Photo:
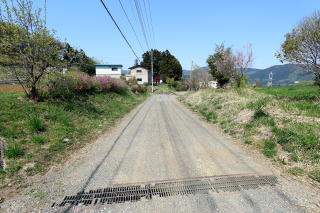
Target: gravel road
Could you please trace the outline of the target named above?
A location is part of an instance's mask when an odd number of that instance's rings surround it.
[[[173,95],[154,95],[124,118],[117,127],[101,136],[98,140],[68,158],[66,165],[54,168],[43,177],[33,186],[27,189],[25,194],[4,202],[1,207],[0,211],[7,212],[145,212],[320,212],[320,202],[319,189],[284,176],[261,158],[251,155],[235,142],[221,135],[215,128],[203,121],[179,103]],[[120,184],[208,176],[243,174],[250,173],[269,175],[274,175],[278,176],[279,184],[273,187],[267,186],[257,189],[229,192],[174,196],[165,198],[155,197],[151,199],[145,199],[141,201],[91,207],[50,207],[55,202],[61,202],[65,196],[74,195],[81,191],[87,191],[94,189],[105,188],[114,184]]]

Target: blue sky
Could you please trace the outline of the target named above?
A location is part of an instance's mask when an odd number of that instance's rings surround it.
[[[208,55],[213,53],[215,44],[223,43],[238,50],[248,43],[252,44],[255,61],[252,67],[259,68],[266,68],[280,63],[274,56],[284,39],[284,35],[292,29],[302,18],[311,14],[320,7],[320,0],[209,0],[150,0],[151,6],[155,36],[155,48],[162,50],[167,49],[178,58],[184,69],[190,69],[192,61],[200,66],[205,66]],[[99,0],[48,0],[48,27],[55,30],[58,37],[63,40],[67,40],[73,46],[84,49],[88,55],[97,58],[105,63],[122,64],[126,68],[132,65],[135,58],[106,13]],[[118,0],[105,0],[115,18],[139,55],[141,56],[142,52],[120,7]],[[125,7],[143,42],[140,26],[132,8],[134,0],[122,0]],[[42,4],[43,0],[34,0],[38,4]]]

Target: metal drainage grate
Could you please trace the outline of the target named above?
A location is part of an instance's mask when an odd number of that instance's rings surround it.
[[[123,203],[128,201],[133,202],[139,201],[143,198],[150,199],[154,196],[164,197],[195,194],[206,193],[210,191],[219,193],[220,192],[227,192],[256,189],[266,185],[273,186],[278,183],[276,176],[221,176],[219,177],[204,177],[196,179],[182,180],[157,182],[140,185],[127,185],[115,186],[102,189],[92,190],[88,192],[80,192],[74,196],[66,196],[62,202],[58,204],[53,203],[52,207],[58,206],[62,207],[68,204],[75,205],[75,206],[82,205],[88,206],[89,205],[103,205],[108,204]]]

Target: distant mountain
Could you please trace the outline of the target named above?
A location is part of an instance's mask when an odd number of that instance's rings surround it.
[[[273,84],[276,85],[285,85],[294,83],[296,81],[306,81],[313,80],[313,76],[311,73],[305,72],[303,68],[299,65],[291,64],[286,64],[284,65],[278,65],[265,69],[257,69],[249,68],[246,72],[246,74],[251,82],[257,81],[262,85],[266,85],[268,81],[269,73],[273,72]]]
[[[305,72],[303,68],[301,66],[293,64],[287,64],[283,65],[278,65],[265,69],[259,69],[251,68],[247,69],[246,74],[248,77],[250,82],[258,81],[261,85],[267,85],[269,74],[271,71],[273,74],[273,84],[276,85],[285,85],[294,83],[296,81],[308,81],[313,80],[313,76],[311,73]],[[190,76],[191,71],[189,70],[184,70],[183,72],[183,76],[187,78]],[[208,67],[202,67],[202,69],[208,71]]]

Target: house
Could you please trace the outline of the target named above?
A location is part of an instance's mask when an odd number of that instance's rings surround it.
[[[138,65],[128,68],[132,71],[131,72],[130,77],[127,78],[134,78],[136,79],[138,84],[143,84],[145,83],[150,84],[152,80],[152,73],[146,68],[142,66]]]
[[[122,73],[122,70],[123,66],[121,65],[103,64],[96,64],[95,67],[96,72],[96,76],[109,76],[113,78],[120,78]]]

